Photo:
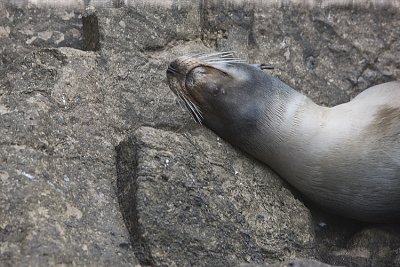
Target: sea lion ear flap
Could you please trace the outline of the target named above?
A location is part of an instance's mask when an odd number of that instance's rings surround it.
[[[253,66],[262,70],[267,69],[274,69],[274,66],[270,64],[266,64],[262,63],[264,64],[250,64]]]

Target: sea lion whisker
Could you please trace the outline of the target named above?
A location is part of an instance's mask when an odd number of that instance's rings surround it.
[[[206,63],[243,63],[244,61],[244,60],[237,58],[228,59],[224,59],[218,58],[220,59],[204,60]]]
[[[213,58],[202,59],[207,62],[212,61],[219,61],[217,60],[224,61],[228,61],[232,60],[239,61],[237,60],[241,61],[245,61],[243,59],[236,57],[211,57]]]
[[[201,111],[198,106],[191,101],[190,101],[192,104],[197,113],[201,119],[203,119],[203,115]]]
[[[190,112],[191,110],[192,116],[197,123],[201,124],[202,119],[201,121],[201,119],[193,107],[190,102],[185,102],[189,108]]]
[[[235,53],[227,51],[229,52],[224,52],[208,53],[197,57],[198,59],[202,59],[204,60],[212,58],[235,58],[234,54]]]
[[[195,113],[199,112],[198,111],[198,109],[197,109],[195,104],[188,98],[184,95],[182,95],[184,100],[185,100],[185,101],[189,106],[191,110]]]
[[[184,102],[184,99],[183,101],[181,94],[180,96],[179,90],[177,94],[178,98],[176,98],[178,103],[178,104],[183,111],[184,109],[183,105],[182,107],[182,102]]]
[[[193,101],[186,97],[187,100],[192,106],[196,111],[201,118],[203,118],[203,116],[201,110],[199,108]]]
[[[175,68],[170,65],[169,65],[167,69],[167,73],[176,74],[178,74],[178,72]]]
[[[225,58],[236,58],[235,54],[233,53],[235,52],[227,52],[222,54],[218,57]]]
[[[225,56],[227,57],[215,56],[211,56],[209,57],[201,58],[201,60],[205,61],[205,62],[213,60],[225,60],[236,59],[237,57],[232,56],[230,57],[229,57]]]
[[[199,122],[197,123],[202,124],[203,115],[202,114],[196,105],[189,99],[184,95],[182,95],[186,105],[191,112],[196,122]]]
[[[199,57],[197,58],[207,63],[220,63],[239,62],[244,62],[244,60],[238,57],[234,56],[235,55],[231,52],[222,52],[220,53],[206,54]]]
[[[225,51],[221,52],[215,52],[215,54],[223,56],[231,56],[235,54],[235,52],[233,51]]]
[[[197,58],[208,53],[204,52],[197,52],[199,53],[195,53],[189,54],[189,57],[193,57]]]
[[[215,57],[225,53],[227,52],[215,52],[213,53],[204,53],[199,55],[198,58],[202,59],[211,57]]]
[[[187,100],[183,93],[182,92],[178,90],[177,93],[177,94],[179,97],[179,102],[178,102],[182,109],[186,109],[182,106],[182,102],[187,108],[188,105]]]

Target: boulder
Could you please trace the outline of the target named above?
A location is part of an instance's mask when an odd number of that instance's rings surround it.
[[[91,8],[84,13],[82,8],[71,10],[49,9],[27,5],[19,6],[8,3],[0,8],[0,41],[1,45],[0,88],[0,253],[0,265],[116,265],[187,266],[327,266],[322,263],[349,266],[395,266],[400,264],[400,235],[397,225],[372,225],[350,220],[333,215],[305,199],[267,167],[226,143],[209,130],[193,122],[188,112],[178,105],[166,82],[165,70],[171,60],[189,52],[234,50],[242,58],[253,63],[271,63],[276,67],[271,73],[322,105],[331,106],[347,101],[366,88],[387,81],[400,79],[400,34],[399,9],[395,5],[390,8],[370,1],[366,4],[339,5],[333,2],[314,1],[314,5],[278,3],[268,5],[255,2],[201,1],[196,5],[185,1],[172,1],[150,5],[127,1],[110,4],[121,8],[100,8],[98,1],[91,1]],[[64,40],[59,39],[56,31],[62,33]]]

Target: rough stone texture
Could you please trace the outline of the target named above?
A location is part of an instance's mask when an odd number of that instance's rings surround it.
[[[400,25],[398,9],[373,7],[310,7],[286,4],[264,7],[260,5],[209,1],[199,1],[198,6],[180,1],[172,1],[165,4],[114,9],[99,9],[87,14],[84,28],[87,48],[98,52],[85,52],[74,49],[46,49],[27,53],[39,47],[57,47],[54,32],[81,31],[80,13],[38,9],[0,8],[0,41],[2,64],[0,68],[0,231],[0,265],[56,264],[97,265],[136,265],[135,252],[142,264],[167,265],[260,264],[286,260],[295,257],[315,258],[330,264],[352,266],[400,266],[400,234],[397,226],[367,225],[330,215],[306,201],[313,218],[299,200],[299,196],[265,167],[232,148],[206,129],[192,122],[189,114],[178,106],[166,83],[165,71],[169,61],[180,55],[196,51],[234,50],[242,57],[252,62],[266,62],[274,64],[276,69],[272,73],[321,104],[332,105],[344,102],[365,88],[389,80],[400,79]],[[63,45],[78,47],[81,34],[77,35]],[[300,260],[290,266],[319,266],[306,260]],[[58,14],[71,14],[70,19],[64,20]]]
[[[251,159],[247,159],[210,133],[200,130],[190,133],[179,134],[147,127],[136,130],[134,137],[120,144],[117,150],[119,177],[119,185],[122,213],[132,215],[125,218],[135,220],[129,227],[130,231],[139,241],[136,245],[144,247],[142,260],[153,266],[182,266],[199,264],[203,266],[230,266],[243,262],[263,263],[291,257],[314,257],[314,241],[310,215],[304,205],[292,196],[282,181],[265,166]]]
[[[0,72],[4,71],[4,68],[20,56],[30,52],[33,48],[68,47],[80,48],[81,44],[81,30],[82,26],[80,10],[66,9],[42,9],[27,5],[21,6],[1,1],[0,6]]]
[[[400,230],[398,225],[393,225],[391,226],[368,226],[348,236],[344,246],[336,244],[333,245],[329,248],[325,248],[329,253],[322,255],[321,259],[327,262],[338,264],[345,264],[348,266],[398,266],[400,263]],[[330,242],[324,241],[325,245]],[[342,229],[347,226],[346,224]]]
[[[114,145],[119,137],[110,128],[103,109],[105,93],[101,87],[101,68],[96,54],[66,48],[57,50],[41,50],[27,55],[1,75],[0,92],[0,167],[0,265],[13,266],[29,265],[38,266],[62,264],[85,265],[133,265],[137,262],[130,245],[130,240],[119,211],[115,187]]]
[[[352,8],[347,7],[309,8],[290,5],[279,8],[269,8],[255,4],[245,4],[240,10],[236,6],[224,7],[216,1],[210,1],[210,4],[203,6],[204,14],[203,40],[212,41],[219,50],[235,50],[242,57],[256,63],[272,63],[276,68],[273,74],[278,76],[293,87],[303,92],[319,104],[330,106],[349,101],[355,95],[372,85],[400,78],[399,64],[400,44],[400,22],[397,18],[399,14],[399,9],[381,8],[367,8],[363,6]]]
[[[180,13],[177,6],[169,10],[162,6],[149,6],[144,7],[138,6],[137,8],[107,9],[98,10],[96,14],[99,27],[100,45],[100,53],[106,67],[108,77],[105,81],[104,86],[113,97],[105,99],[106,107],[111,107],[110,116],[114,118],[122,118],[122,122],[118,120],[117,125],[121,131],[133,130],[143,124],[159,128],[167,128],[171,129],[183,126],[182,121],[186,122],[191,119],[177,106],[174,95],[168,89],[165,72],[167,63],[181,53],[187,53],[194,49],[205,49],[201,43],[193,41],[188,41],[191,45],[185,48],[175,46],[176,39],[180,40],[184,39],[188,40],[197,38],[195,34],[198,30],[198,10],[195,6],[182,7]],[[165,46],[171,47],[167,50],[160,49]]]

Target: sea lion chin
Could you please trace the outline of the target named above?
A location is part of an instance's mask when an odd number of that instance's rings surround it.
[[[247,64],[230,53],[217,53],[211,54],[202,53],[180,57],[173,61],[166,70],[170,88],[186,106],[196,121],[208,127],[224,139],[265,163],[306,196],[318,204],[335,213],[358,220],[374,222],[400,222],[400,82],[396,81],[382,84],[369,88],[347,103],[328,108],[317,105],[311,100],[276,78],[262,70],[271,66],[263,64]]]

